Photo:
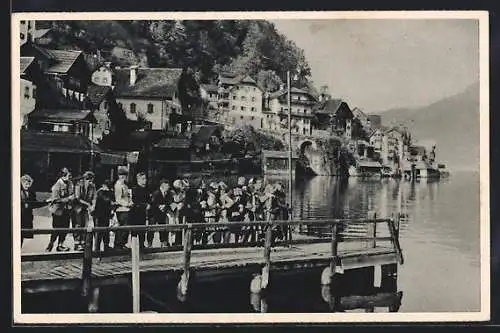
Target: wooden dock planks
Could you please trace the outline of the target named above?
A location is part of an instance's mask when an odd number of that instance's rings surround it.
[[[64,263],[53,261],[39,262],[38,266],[28,262],[21,262],[21,281],[25,292],[31,292],[71,289],[76,280],[80,281],[82,272],[82,259],[64,260]],[[226,270],[238,270],[244,268],[252,270],[262,267],[265,263],[263,252],[263,248],[256,247],[252,248],[246,248],[203,250],[193,250],[191,254],[190,267],[195,273],[210,272],[214,274],[222,273]],[[290,270],[307,267],[327,266],[331,259],[331,244],[326,243],[300,245],[289,247],[281,247],[273,248],[270,254],[272,270]],[[371,249],[359,249],[343,246],[338,253],[344,269],[356,268],[376,264],[397,262],[397,254],[393,247],[379,247]],[[180,275],[184,269],[184,260],[183,251],[149,254],[142,255],[140,259],[140,273],[157,273],[164,274],[166,279],[169,274]],[[120,280],[129,279],[132,270],[130,257],[114,261],[118,258],[109,257],[101,259],[93,258],[92,269],[92,279],[100,280],[100,284],[105,280]]]

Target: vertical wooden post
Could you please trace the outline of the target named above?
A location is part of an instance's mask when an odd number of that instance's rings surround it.
[[[186,296],[188,291],[188,287],[190,275],[190,264],[192,244],[193,237],[192,236],[192,230],[189,226],[185,231],[184,235],[183,248],[184,259],[183,268],[183,273],[179,282],[178,289],[182,296]]]
[[[90,294],[91,283],[92,261],[93,234],[91,226],[88,226],[85,235],[85,244],[83,256],[82,279],[82,296],[87,298]]]
[[[270,222],[266,227],[265,241],[264,248],[264,266],[262,270],[261,286],[261,290],[266,289],[269,283],[269,278],[271,261],[270,256],[271,252],[272,240],[273,235],[272,234],[272,225]]]
[[[387,221],[393,245],[397,254],[399,259],[399,263],[402,265],[404,262],[404,260],[402,252],[399,241],[399,231],[396,230],[394,222],[394,219],[388,219]]]
[[[367,225],[368,233],[367,237],[370,237],[375,238],[377,233],[377,228],[376,223],[370,223]],[[375,220],[377,217],[377,213],[374,211],[369,211],[368,214],[368,219]],[[374,238],[372,241],[368,241],[367,247],[370,248],[375,248],[376,246],[376,241]]]
[[[400,225],[401,213],[397,213],[399,214],[396,214],[395,223],[395,229],[396,233],[395,234],[396,238],[400,239],[399,238]]]
[[[338,227],[337,223],[332,224],[331,237],[331,251],[330,272],[330,284],[332,283],[334,275],[335,275],[336,271],[338,252]]]
[[[132,293],[133,309],[133,313],[140,313],[140,268],[139,261],[140,263],[139,250],[139,240],[137,234],[133,234],[131,238],[132,252],[131,250],[132,256]]]

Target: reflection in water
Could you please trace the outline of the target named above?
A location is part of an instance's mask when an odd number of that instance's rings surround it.
[[[443,180],[423,179],[413,182],[390,179],[377,180],[349,178],[344,185],[335,178],[317,177],[305,181],[297,180],[293,201],[294,216],[301,218],[363,218],[367,217],[370,211],[375,211],[379,217],[390,217],[394,214],[401,214],[400,239],[406,263],[399,268],[399,285],[405,293],[405,301],[400,311],[478,311],[480,306],[479,233],[479,173],[465,172]]]

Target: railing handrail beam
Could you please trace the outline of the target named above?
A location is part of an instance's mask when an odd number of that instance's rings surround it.
[[[132,225],[124,226],[102,227],[92,227],[92,232],[119,231],[119,230],[138,231],[175,231],[187,229],[196,229],[215,228],[239,226],[262,226],[271,225],[275,226],[282,225],[327,225],[340,224],[387,223],[391,218],[387,218],[385,219],[339,219],[299,220],[254,221],[250,222],[223,222],[197,223],[154,225]],[[28,232],[34,234],[50,234],[58,232],[84,232],[89,229],[85,227],[80,228],[45,228],[21,229],[22,232]]]

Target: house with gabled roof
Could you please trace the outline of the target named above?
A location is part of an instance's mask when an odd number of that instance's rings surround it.
[[[312,111],[314,106],[317,102],[316,98],[309,91],[295,87],[290,88],[291,104],[291,121],[292,133],[307,135],[312,135],[314,115]],[[267,95],[264,103],[265,125],[265,129],[276,131],[288,131],[288,92],[283,86],[277,91]]]
[[[130,68],[119,69],[115,69],[116,84],[114,88],[114,92],[117,102],[123,109],[128,119],[133,120],[143,120],[149,123],[149,128],[154,129],[165,129],[174,124],[168,124],[171,114],[176,114],[181,115],[182,111],[179,99],[178,83],[182,73],[182,69],[178,68],[140,68],[137,66],[130,66]]]
[[[263,90],[251,76],[247,75],[237,75],[230,73],[220,73],[218,80],[218,108],[222,116],[221,120],[235,126],[246,124],[251,125],[255,128],[263,128],[263,116],[262,112],[263,100]]]
[[[45,79],[53,88],[58,90],[66,99],[81,105],[85,99],[87,87],[90,81],[90,69],[85,60],[83,52],[78,50],[59,50],[47,49],[30,42],[21,45],[21,57],[34,57],[36,62],[42,70]]]
[[[318,129],[329,130],[337,135],[346,137],[347,139],[351,139],[355,131],[353,131],[353,124],[354,116],[346,101],[340,99],[326,99],[315,104],[312,111],[315,116],[317,121],[315,125],[316,125]]]

